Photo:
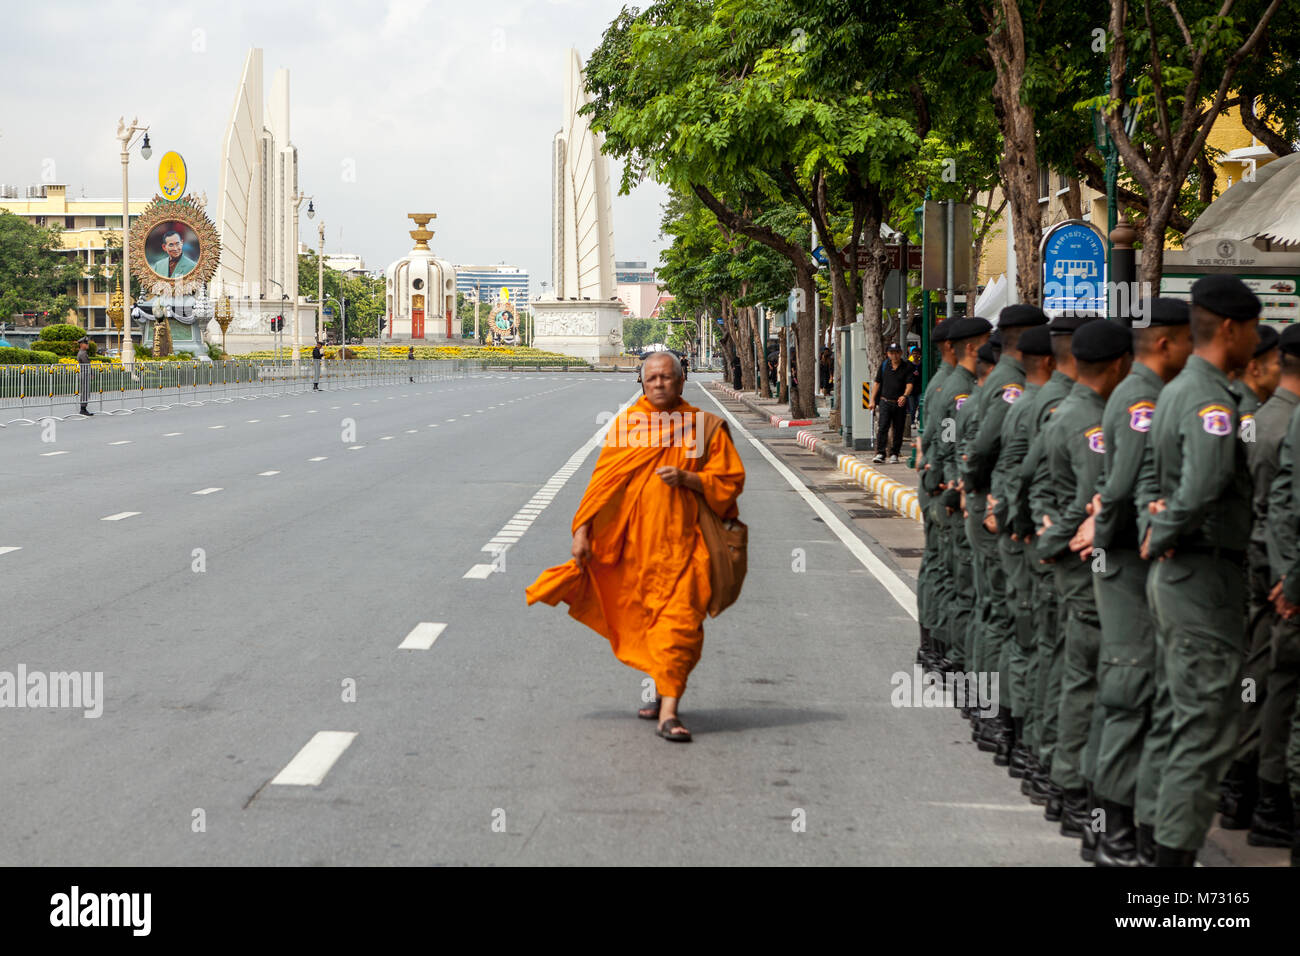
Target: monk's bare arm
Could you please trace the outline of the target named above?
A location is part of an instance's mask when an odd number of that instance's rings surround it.
[[[703,493],[704,488],[699,474],[674,467],[666,466],[656,469],[656,474],[667,484],[672,487],[684,487],[690,490]]]
[[[579,566],[583,567],[592,554],[590,543],[590,531],[591,521],[582,525],[574,532],[571,552],[572,556]]]

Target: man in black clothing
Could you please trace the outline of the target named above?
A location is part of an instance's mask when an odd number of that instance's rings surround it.
[[[913,388],[913,366],[902,358],[902,351],[899,344],[891,343],[887,350],[887,359],[882,365],[876,381],[873,385],[868,408],[876,411],[877,425],[876,455],[872,461],[878,463],[885,462],[885,453],[891,427],[893,431],[893,439],[890,451],[890,463],[898,463],[902,443],[908,398]]]
[[[313,390],[319,391],[319,383],[321,375],[321,365],[323,353],[321,344],[318,340],[312,350],[313,370]]]

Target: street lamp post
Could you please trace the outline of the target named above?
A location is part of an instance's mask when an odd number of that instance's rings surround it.
[[[128,171],[129,153],[135,133],[142,133],[144,138],[141,148],[142,158],[148,159],[152,152],[148,137],[148,127],[140,127],[136,117],[128,127],[120,116],[117,135],[121,145],[122,185],[122,249],[123,261],[122,284],[124,299],[123,309],[124,341],[131,342],[131,318],[132,308],[129,253],[130,247],[130,218],[128,188]],[[134,367],[134,346],[129,350],[122,346],[122,362],[128,372]]]
[[[312,197],[305,195],[300,191],[293,197],[294,209],[292,252],[292,274],[295,292],[292,299],[293,303],[293,334],[292,361],[296,370],[300,364],[301,340],[301,330],[299,322],[299,298],[297,284],[298,272],[299,218],[299,208],[304,200],[308,201],[307,215],[309,219],[314,218],[315,212]]]
[[[318,310],[315,341],[320,342],[323,332],[323,319],[319,311],[323,308],[323,258],[325,239],[325,231],[323,221],[318,226],[319,241],[318,264]]]

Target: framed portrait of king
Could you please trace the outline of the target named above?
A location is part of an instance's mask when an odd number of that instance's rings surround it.
[[[144,290],[171,295],[191,294],[211,279],[219,263],[221,243],[214,225],[207,216],[202,204],[188,196],[174,202],[157,197],[136,219],[131,234],[131,258],[133,274],[138,275]]]
[[[193,272],[201,257],[201,243],[197,233],[187,223],[177,220],[161,222],[152,228],[145,238],[145,257],[151,271],[159,278],[170,281],[183,278]]]

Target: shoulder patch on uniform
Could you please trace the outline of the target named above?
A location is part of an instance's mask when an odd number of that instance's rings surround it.
[[[1227,406],[1220,404],[1211,404],[1198,410],[1197,415],[1201,418],[1203,430],[1209,434],[1217,436],[1227,436],[1232,434],[1232,412]]]
[[[1023,385],[1013,383],[1005,386],[1002,391],[1001,396],[1005,402],[1012,404],[1016,402],[1023,392]]]
[[[1145,433],[1150,431],[1155,405],[1152,401],[1143,400],[1130,405],[1127,410],[1129,415],[1129,423],[1132,430]]]
[[[1104,455],[1105,449],[1103,430],[1101,426],[1094,426],[1086,431],[1084,435],[1091,451]]]
[[[969,393],[965,394],[956,395],[954,399],[956,409],[960,410],[966,399],[969,398]]]

